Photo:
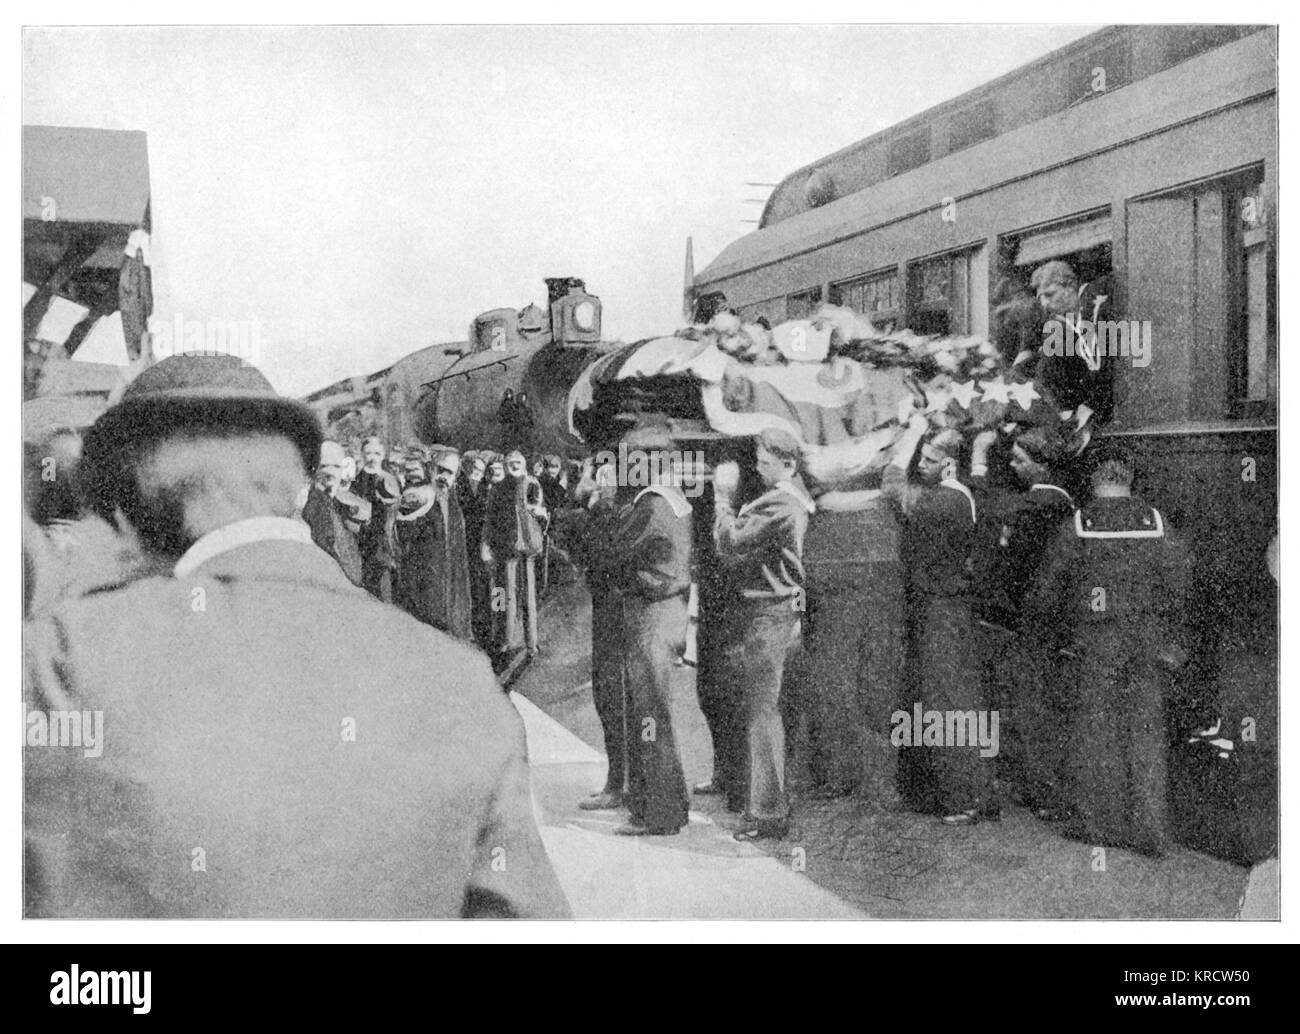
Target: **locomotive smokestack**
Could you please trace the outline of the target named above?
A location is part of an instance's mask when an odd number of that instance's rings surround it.
[[[585,291],[585,284],[584,280],[574,277],[545,278],[548,289],[548,306],[568,295],[572,290]]]

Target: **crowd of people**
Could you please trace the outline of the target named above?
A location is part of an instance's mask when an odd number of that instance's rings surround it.
[[[387,449],[383,440],[372,435],[349,446],[325,441],[314,480],[300,510],[317,544],[336,559],[350,579],[379,599],[397,605],[423,622],[498,655],[518,646],[517,628],[531,596],[518,590],[519,563],[532,558],[541,582],[533,596],[544,595],[550,584],[574,577],[564,551],[555,545],[550,527],[557,513],[576,504],[576,489],[583,476],[583,463],[552,454],[527,457],[520,451],[458,450],[447,446],[414,444]]]
[[[777,429],[711,457],[711,492],[687,496],[669,428],[645,420],[609,446],[658,458],[627,484],[617,463],[382,441],[323,441],[314,413],[274,393],[258,372],[231,357],[176,355],[145,370],[84,437],[63,429],[29,451],[25,551],[29,707],[106,708],[117,745],[104,766],[39,751],[27,768],[27,914],[558,915],[566,908],[531,818],[522,732],[489,667],[521,647],[537,593],[582,573],[591,597],[591,689],[609,760],[605,784],[578,806],[628,812],[620,836],[671,836],[688,824],[691,795],[715,795],[740,817],[737,840],[784,839],[793,829],[791,774],[798,768],[816,796],[854,796],[884,813],[913,808],[956,828],[995,819],[1013,801],[1087,842],[1159,854],[1168,848],[1166,698],[1187,657],[1187,552],[1167,518],[1133,492],[1138,464],[1115,440],[1087,445],[1096,414],[1106,412],[1109,385],[1093,357],[1049,357],[1073,407],[1056,426],[1006,424],[971,435],[934,423],[907,398],[885,464],[829,490],[805,476],[803,444]],[[672,724],[673,692],[687,654],[712,744],[711,779],[688,787]],[[447,879],[415,892],[395,872],[433,850]],[[198,849],[224,878],[197,882],[157,866]],[[334,844],[315,881],[293,876],[305,843]],[[245,799],[252,786],[279,786],[297,809],[288,835],[275,799]],[[1046,312],[1070,270],[1059,262],[1034,282]],[[185,727],[201,758],[164,746],[175,727]],[[392,694],[365,693],[380,678]]]

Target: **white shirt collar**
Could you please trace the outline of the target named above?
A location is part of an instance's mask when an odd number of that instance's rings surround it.
[[[311,543],[309,526],[301,519],[270,516],[261,516],[242,520],[226,525],[204,535],[193,544],[176,563],[173,574],[177,577],[186,577],[202,564],[219,555],[244,545],[255,542],[273,540]]]
[[[658,494],[669,502],[677,518],[685,518],[693,509],[680,489],[674,486],[660,485],[651,485],[639,492],[632,502],[634,506],[646,493],[653,493]]]

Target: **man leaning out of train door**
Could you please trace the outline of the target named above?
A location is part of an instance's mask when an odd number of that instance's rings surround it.
[[[815,505],[800,477],[800,444],[784,431],[764,430],[756,444],[756,470],[767,491],[736,511],[734,499],[740,473],[735,463],[723,463],[715,470],[715,547],[720,558],[733,572],[734,594],[728,605],[738,608],[734,640],[726,648],[727,683],[740,691],[749,769],[749,799],[743,827],[734,835],[737,840],[782,839],[789,831],[790,813],[785,784],[785,744],[779,702],[786,657],[795,642],[804,599],[803,540]]]
[[[1073,268],[1065,261],[1053,260],[1035,268],[1030,281],[1042,309],[1044,338],[1033,369],[1024,371],[1043,384],[1064,412],[1069,413],[1079,428],[1105,423],[1111,417],[1113,363],[1107,362],[1106,343],[1099,334],[1100,323],[1111,319],[1110,297],[1112,290],[1105,279],[1081,284]]]

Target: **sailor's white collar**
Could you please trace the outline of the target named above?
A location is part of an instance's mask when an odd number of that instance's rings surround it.
[[[651,485],[641,490],[633,500],[633,506],[644,496],[649,493],[654,493],[659,495],[669,502],[676,518],[685,518],[693,509],[680,489],[674,486],[666,485]]]
[[[965,496],[970,506],[972,519],[973,523],[978,523],[976,504],[971,491],[966,485],[955,479],[944,479],[940,481],[941,487],[945,487],[959,492]]]
[[[1073,505],[1073,500],[1071,495],[1064,489],[1056,485],[1044,483],[1036,483],[1031,486],[1030,491],[1041,490],[1048,490],[1057,492],[1061,494]]]
[[[217,556],[247,544],[262,541],[290,541],[308,543],[312,542],[309,526],[300,519],[271,516],[262,516],[237,521],[205,534],[188,549],[177,562],[173,572],[176,577],[186,577],[202,564]]]

